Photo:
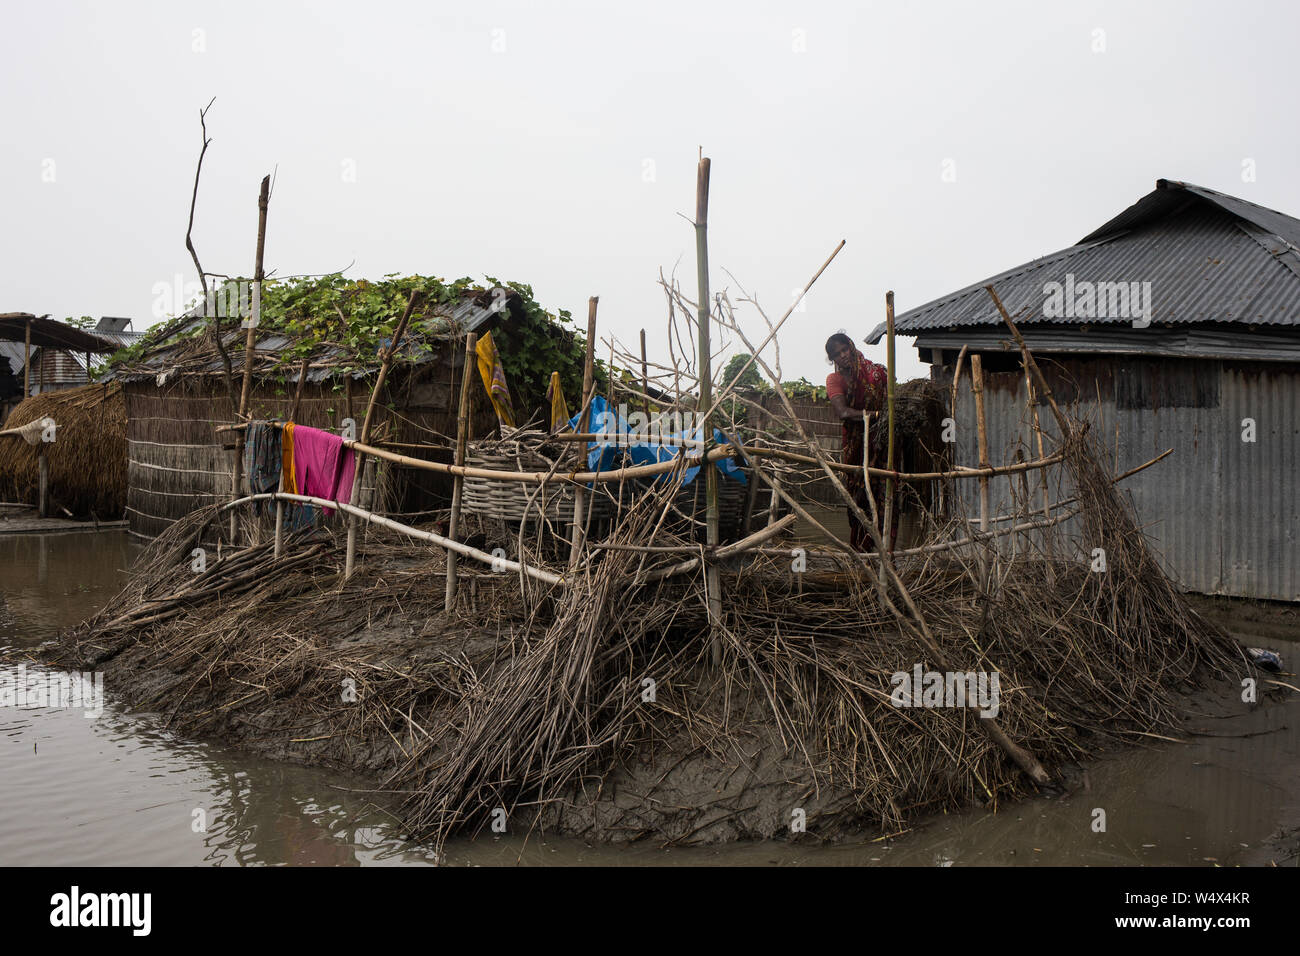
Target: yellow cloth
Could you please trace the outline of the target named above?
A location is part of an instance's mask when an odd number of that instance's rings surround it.
[[[502,426],[515,427],[514,415],[508,387],[499,355],[489,331],[477,340],[476,349],[478,368],[486,390]]]
[[[557,431],[566,426],[571,416],[568,411],[560,380],[559,372],[552,372],[546,398],[551,402],[551,431]]]
[[[296,494],[300,493],[296,486],[294,466],[294,445],[293,432],[295,427],[294,423],[290,422],[285,424],[282,430],[282,477],[281,492]]]

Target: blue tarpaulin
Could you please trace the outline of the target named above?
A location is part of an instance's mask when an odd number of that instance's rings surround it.
[[[597,472],[613,469],[624,453],[632,465],[654,464],[673,460],[686,447],[689,457],[696,457],[704,451],[699,444],[685,446],[685,442],[700,442],[704,430],[699,427],[668,433],[646,421],[633,430],[626,419],[610,407],[603,396],[595,396],[591,401],[590,433],[610,436],[605,440],[588,443],[588,469]],[[746,476],[730,457],[713,462],[724,476],[746,484]],[[701,470],[698,465],[685,470],[683,484],[690,484]],[[726,437],[715,427],[712,437],[717,444],[726,444]],[[570,428],[577,430],[580,416],[576,415],[568,421]],[[628,417],[635,419],[646,419],[642,413],[636,412]],[[656,481],[667,476],[659,475]]]

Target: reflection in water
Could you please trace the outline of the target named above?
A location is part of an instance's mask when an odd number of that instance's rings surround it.
[[[87,720],[79,710],[0,708],[0,865],[381,865],[434,863],[431,853],[402,844],[390,815],[372,804],[366,791],[373,783],[257,758],[216,744],[177,739],[158,715],[126,713],[115,705],[111,684],[103,716]],[[1300,796],[1294,768],[1300,760],[1300,701],[1221,718],[1193,717],[1187,729],[1205,733],[1182,744],[1153,743],[1092,763],[1087,787],[1065,797],[1003,805],[996,814],[980,811],[936,817],[895,838],[826,847],[769,843],[666,849],[651,840],[619,848],[519,833],[451,841],[445,861],[454,865],[673,865],[754,864],[874,866],[1224,864],[1246,861]],[[100,607],[116,590],[136,545],[116,534],[0,538],[0,646],[30,648]],[[1095,808],[1106,809],[1107,830],[1099,834],[1090,827]]]

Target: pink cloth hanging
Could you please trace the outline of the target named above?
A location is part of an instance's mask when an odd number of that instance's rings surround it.
[[[349,449],[344,448],[341,438],[336,434],[296,424],[292,433],[295,481],[300,494],[341,502],[350,502],[355,471],[355,454]],[[321,508],[326,516],[333,515],[333,509]]]

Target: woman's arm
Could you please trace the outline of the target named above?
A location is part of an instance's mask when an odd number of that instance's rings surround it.
[[[860,419],[861,415],[861,411],[853,409],[847,406],[845,399],[843,395],[835,394],[830,397],[832,408],[836,415],[840,419]]]

